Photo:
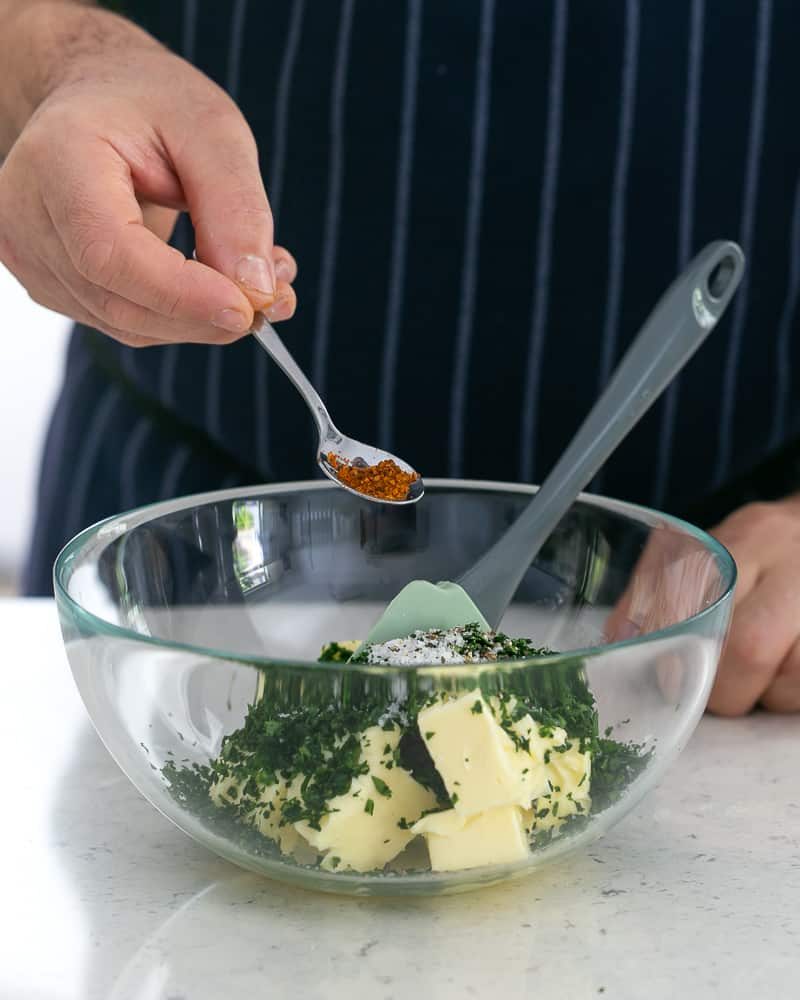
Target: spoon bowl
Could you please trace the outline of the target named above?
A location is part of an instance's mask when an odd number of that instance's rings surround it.
[[[342,488],[360,497],[374,502],[401,505],[414,504],[424,495],[424,484],[422,479],[414,469],[400,458],[386,451],[364,443],[341,433],[332,423],[329,428],[333,435],[320,442],[317,458],[318,465],[325,475]],[[386,460],[392,461],[401,471],[418,477],[411,482],[406,498],[398,500],[379,498],[355,489],[339,478],[338,472],[328,457],[332,451],[337,457],[356,468],[375,466]]]

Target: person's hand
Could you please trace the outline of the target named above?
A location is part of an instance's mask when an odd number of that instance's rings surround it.
[[[758,705],[775,712],[800,712],[800,496],[776,502],[745,505],[710,532],[729,549],[737,563],[738,576],[731,627],[708,706],[713,713],[729,716],[743,715]],[[606,623],[605,636],[611,642],[651,632],[689,616],[721,596],[713,557],[699,549],[689,537],[670,530],[653,531],[625,590]]]
[[[776,712],[800,712],[800,496],[776,502],[752,504],[739,509],[711,532],[733,555],[737,563],[738,577],[732,626],[708,707],[718,714],[733,716],[745,714],[757,705]]]
[[[254,308],[263,309],[272,321],[290,318],[297,304],[291,286],[297,267],[289,252],[273,245],[272,216],[259,171],[257,149],[249,127],[233,101],[209,79],[124,20],[100,11],[80,10],[82,28],[65,38],[42,15],[30,19],[28,30],[40,32],[30,51],[46,50],[48,60],[60,59],[36,76],[46,81],[41,100],[0,167],[0,259],[16,276],[36,302],[135,346],[172,342],[228,343],[244,334],[252,324]],[[166,245],[179,210],[189,210],[196,231],[197,262]]]

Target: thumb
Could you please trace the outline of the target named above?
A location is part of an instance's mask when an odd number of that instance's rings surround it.
[[[255,309],[262,309],[274,302],[276,282],[273,257],[273,218],[259,169],[257,148],[247,123],[235,107],[225,107],[208,122],[194,123],[192,134],[179,144],[177,153],[171,153],[174,166],[180,180],[195,231],[197,256],[199,260],[230,278],[238,284]]]

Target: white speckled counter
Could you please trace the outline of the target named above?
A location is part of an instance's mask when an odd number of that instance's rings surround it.
[[[0,689],[4,774],[0,908],[0,999],[5,1000],[231,1000],[282,997],[400,1000],[413,993],[425,998],[581,998],[795,1000],[800,994],[800,717],[758,716],[738,721],[706,720],[664,784],[587,855],[576,855],[516,885],[464,896],[418,901],[348,900],[294,891],[241,872],[195,845],[143,800],[109,758],[88,722],[66,665],[52,601],[0,601],[0,626],[5,642]]]

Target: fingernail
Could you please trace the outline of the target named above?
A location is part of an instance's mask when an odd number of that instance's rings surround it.
[[[275,270],[276,278],[288,282],[291,280],[291,269],[288,261],[284,258],[279,258],[275,264]]]
[[[267,319],[274,323],[289,318],[291,307],[290,302],[288,298],[280,297],[264,311]]]
[[[266,296],[274,296],[274,283],[268,263],[265,259],[254,255],[246,255],[238,260],[235,270],[235,280],[245,286]]]
[[[234,309],[226,308],[217,313],[212,319],[212,324],[216,327],[235,333],[243,333],[248,329],[249,325],[247,317],[242,313]]]

